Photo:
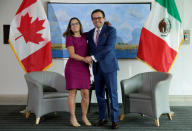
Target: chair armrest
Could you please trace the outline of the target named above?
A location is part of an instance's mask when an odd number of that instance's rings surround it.
[[[122,79],[120,83],[121,85],[122,98],[123,108],[124,113],[130,112],[130,107],[129,98],[126,97],[128,97],[130,93],[137,92],[140,87],[141,89],[142,85],[142,80],[141,75],[138,74],[138,75],[132,77],[128,79],[123,80]]]
[[[64,76],[58,73],[57,74],[54,81],[54,88],[57,89],[58,92],[61,92],[68,93],[68,90],[66,90],[66,81]]]
[[[157,82],[156,86],[152,87],[152,93],[155,95],[160,94],[162,98],[164,94],[165,95],[166,95],[170,92],[169,91],[170,84],[172,77],[170,74],[167,78],[167,79],[159,81],[160,82]]]
[[[39,82],[38,81],[26,76],[25,78],[28,86],[28,93],[32,95],[34,95],[39,98],[43,98],[43,85]]]
[[[169,110],[169,89],[172,76],[170,74],[166,80],[159,81],[157,84],[153,89],[152,94],[156,110],[158,107],[158,110],[165,110],[165,109]],[[158,117],[158,115],[159,115],[161,114],[157,114],[160,112],[156,112]]]
[[[122,96],[126,95],[124,96],[126,96],[130,94],[130,93],[137,92],[140,87],[141,89],[142,85],[142,79],[141,75],[137,75],[135,76],[134,76],[128,79],[123,80],[122,79],[120,83],[121,85]]]

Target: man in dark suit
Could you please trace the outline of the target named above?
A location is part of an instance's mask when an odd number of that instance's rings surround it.
[[[114,129],[118,128],[117,121],[118,123],[118,115],[119,109],[118,104],[117,83],[117,70],[119,69],[118,64],[116,57],[114,47],[115,49],[116,37],[116,29],[111,26],[104,24],[105,20],[105,15],[103,11],[99,9],[97,9],[93,11],[91,15],[93,24],[94,24],[95,28],[89,31],[88,34],[88,40],[90,55],[92,56],[85,58],[90,61],[94,60],[93,61],[93,70],[95,85],[96,90],[96,94],[99,110],[99,120],[96,124],[97,126],[101,126],[107,123],[106,110],[105,91],[105,87],[107,87],[109,94],[109,95],[111,102],[111,114],[112,128]]]

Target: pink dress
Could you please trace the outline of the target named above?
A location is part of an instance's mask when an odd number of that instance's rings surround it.
[[[76,60],[69,57],[69,58],[66,65],[65,69],[66,87],[67,90],[76,89],[89,89],[90,87],[90,78],[89,65],[81,61]],[[77,37],[69,36],[66,37],[66,47],[71,46],[73,46],[76,54],[77,54],[84,57],[88,55],[88,47],[87,43],[86,36],[84,33],[81,37]]]

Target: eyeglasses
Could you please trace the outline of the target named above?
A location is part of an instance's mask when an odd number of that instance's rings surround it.
[[[79,25],[79,22],[75,22],[77,23],[71,23],[70,25],[72,26]]]
[[[99,20],[100,20],[104,17],[93,17],[92,20],[95,21],[98,19]]]

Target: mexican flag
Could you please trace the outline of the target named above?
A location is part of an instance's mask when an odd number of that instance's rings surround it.
[[[52,64],[51,42],[50,39],[50,27],[43,7],[42,6],[40,1],[36,0],[23,0],[21,4],[14,17],[10,27],[9,42],[10,45],[17,59],[24,70],[25,72],[40,71],[45,70],[51,66]]]
[[[141,33],[139,45],[138,49],[137,58],[143,61],[154,69],[161,72],[169,72],[172,66],[177,55],[179,49],[183,41],[183,35],[182,22],[174,0],[155,0],[151,11],[146,22],[145,23],[141,31]]]

